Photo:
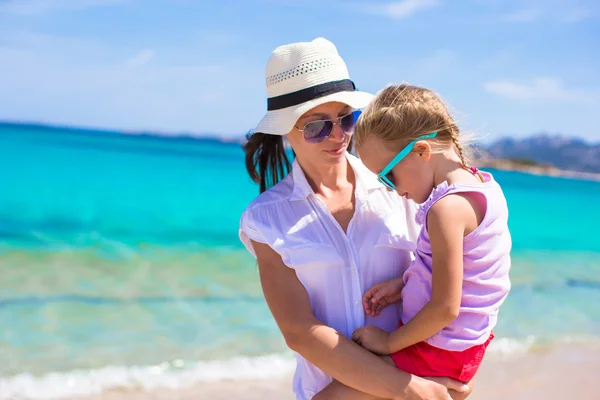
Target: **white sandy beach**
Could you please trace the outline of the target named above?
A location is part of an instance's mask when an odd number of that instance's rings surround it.
[[[600,346],[565,345],[554,349],[539,349],[523,355],[505,357],[495,354],[487,358],[481,368],[475,388],[469,399],[476,400],[530,400],[534,399],[557,400],[569,399],[586,400],[598,400],[600,391]],[[160,390],[149,393],[129,390],[125,391],[115,390],[90,397],[78,398],[71,400],[141,400],[158,399],[162,400],[235,399],[253,400],[270,399],[293,400],[293,396],[290,390],[290,378],[284,380],[226,381],[199,384],[193,387],[177,390]]]

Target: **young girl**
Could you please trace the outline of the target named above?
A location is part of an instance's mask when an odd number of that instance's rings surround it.
[[[389,355],[388,360],[404,371],[420,376],[450,377],[468,383],[477,372],[487,347],[494,336],[492,331],[496,324],[499,310],[511,287],[509,278],[511,239],[507,223],[508,215],[506,200],[500,187],[490,174],[468,165],[459,140],[459,130],[443,102],[430,90],[404,84],[384,88],[363,112],[356,125],[354,135],[357,152],[364,163],[389,190],[393,190],[419,204],[417,218],[422,228],[416,244],[415,259],[402,276],[375,285],[364,294],[363,305],[366,313],[374,317],[388,304],[402,299],[403,314],[397,330],[389,333],[373,326],[360,327],[351,336],[357,343],[379,355]],[[328,398],[367,399],[372,398],[334,381],[314,398],[320,400]]]

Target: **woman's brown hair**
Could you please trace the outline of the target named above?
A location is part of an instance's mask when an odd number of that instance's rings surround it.
[[[288,174],[291,169],[291,162],[282,136],[255,132],[247,135],[247,142],[243,147],[245,154],[245,161],[246,169],[251,179],[260,185],[260,194],[279,182]],[[291,151],[293,157],[294,153]]]

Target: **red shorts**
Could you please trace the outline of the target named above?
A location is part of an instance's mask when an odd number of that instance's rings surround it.
[[[470,381],[475,375],[483,359],[487,347],[494,337],[493,331],[486,342],[480,345],[476,345],[463,351],[451,351],[438,348],[431,345],[425,342],[421,342],[408,347],[390,355],[390,356],[398,368],[404,371],[420,377],[449,377],[465,383]]]

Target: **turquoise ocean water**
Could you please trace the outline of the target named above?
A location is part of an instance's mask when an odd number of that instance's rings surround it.
[[[0,124],[0,360],[0,398],[45,398],[92,393],[111,387],[172,387],[231,377],[260,378],[289,372],[293,362],[261,295],[255,262],[237,239],[239,214],[259,191],[246,175],[240,145],[216,141],[108,134]],[[600,340],[600,241],[597,234],[600,223],[600,182],[544,177],[512,172],[491,171],[503,186],[510,208],[510,225],[514,243],[512,279],[514,287],[501,312],[492,351],[508,354],[537,346],[552,346],[571,341],[588,342]]]

